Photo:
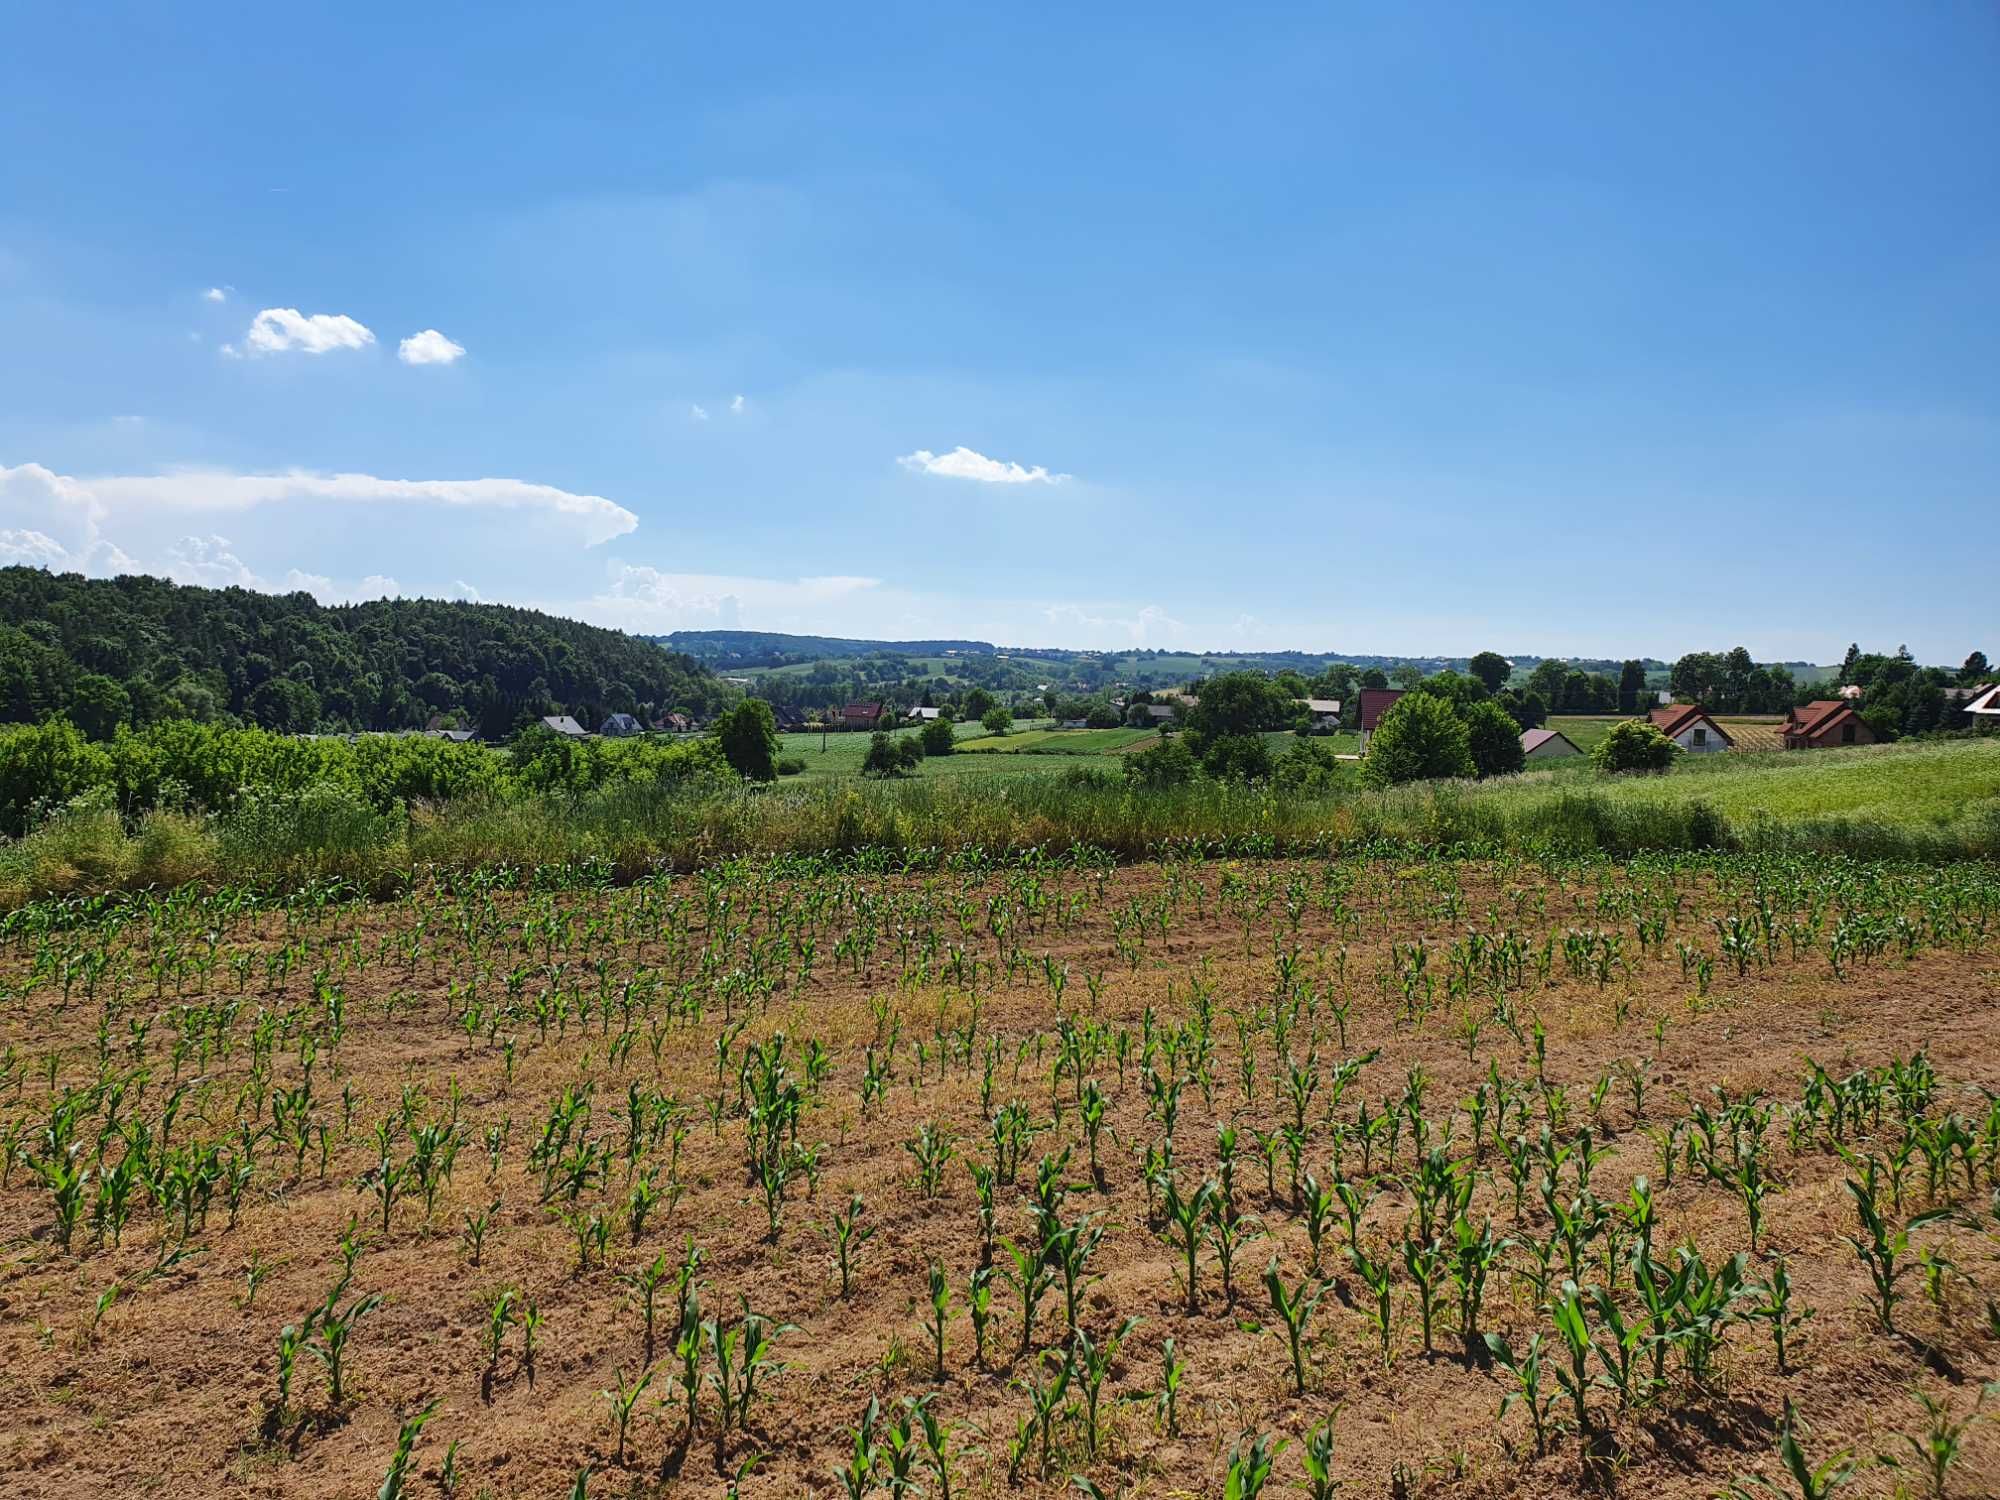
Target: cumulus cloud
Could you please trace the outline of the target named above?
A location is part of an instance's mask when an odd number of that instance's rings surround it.
[[[973,480],[986,483],[1016,484],[1029,483],[1059,484],[1070,479],[1070,475],[1050,472],[1042,466],[1025,467],[1018,463],[992,459],[961,445],[942,455],[921,449],[895,460],[905,469],[920,474]]]
[[[419,505],[542,513],[580,531],[584,545],[594,546],[637,529],[637,515],[606,498],[510,478],[404,480],[354,473],[323,474],[300,470],[271,475],[196,470],[145,476],[108,476],[64,483],[84,486],[100,505],[150,510],[239,511],[266,504],[314,501],[367,504]]]
[[[426,329],[400,341],[397,358],[407,365],[450,365],[465,355],[465,348],[435,329]]]
[[[1145,605],[1130,615],[1098,613],[1092,608],[1075,604],[1047,606],[1042,613],[1050,623],[1068,632],[1077,632],[1097,641],[1120,635],[1135,645],[1154,643],[1184,631],[1183,624],[1157,605]]]
[[[295,351],[316,355],[338,350],[364,348],[375,343],[375,335],[362,324],[344,315],[324,314],[304,315],[294,308],[269,308],[258,312],[245,335],[245,345],[252,353],[271,353]]]
[[[677,628],[733,628],[747,611],[764,620],[788,616],[794,611],[849,602],[880,587],[879,579],[850,575],[825,575],[783,579],[671,572],[645,565],[617,564],[612,567],[607,588],[585,602],[552,608],[636,631],[661,632]]]
[[[221,303],[227,300],[228,291],[222,287],[212,286],[203,293],[203,299],[212,303]]]
[[[136,569],[132,560],[103,534],[106,514],[103,504],[86,483],[56,473],[37,463],[0,467],[0,516],[12,524],[0,529],[0,562],[25,563],[57,570],[114,574]]]
[[[165,571],[170,578],[179,583],[218,588],[233,586],[270,592],[270,588],[232,549],[230,539],[217,535],[183,537],[168,548]]]

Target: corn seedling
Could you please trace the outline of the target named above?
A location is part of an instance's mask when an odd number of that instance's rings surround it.
[[[405,1493],[405,1479],[419,1434],[437,1410],[441,1398],[434,1398],[401,1424],[395,1448],[383,1482],[378,1491],[377,1500],[401,1500]]]

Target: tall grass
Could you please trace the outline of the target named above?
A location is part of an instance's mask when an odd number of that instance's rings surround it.
[[[0,845],[0,907],[51,894],[222,881],[277,888],[334,875],[371,888],[391,889],[416,869],[599,862],[621,878],[743,855],[848,855],[873,850],[904,858],[976,848],[995,853],[1091,846],[1128,861],[1191,849],[1230,855],[1335,854],[1378,839],[1434,846],[1505,846],[1624,856],[1647,850],[1759,849],[1937,861],[2000,857],[2000,745],[1972,743],[1837,759],[1820,755],[1739,757],[1737,768],[1631,780],[1543,770],[1488,784],[1431,783],[1379,792],[1300,797],[1260,787],[1210,783],[1146,792],[1104,773],[877,783],[832,779],[720,790],[622,781],[566,797],[489,793],[383,812],[352,790],[330,785],[244,797],[219,815],[152,812],[132,824],[88,800],[56,814],[24,838]]]

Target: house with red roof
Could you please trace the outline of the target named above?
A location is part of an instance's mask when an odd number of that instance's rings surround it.
[[[1649,714],[1650,721],[1667,737],[1689,753],[1709,753],[1725,751],[1734,747],[1734,742],[1698,704],[1673,703],[1652,709]]]
[[[1359,741],[1361,754],[1366,754],[1369,742],[1383,715],[1405,695],[1406,689],[1374,689],[1364,688],[1359,693],[1360,715]]]
[[[883,716],[884,706],[880,700],[845,704],[840,711],[841,726],[848,730],[874,730]]]
[[[1806,749],[1875,743],[1875,735],[1855,710],[1853,701],[1845,699],[1815,701],[1790,710],[1780,732],[1785,749]]]

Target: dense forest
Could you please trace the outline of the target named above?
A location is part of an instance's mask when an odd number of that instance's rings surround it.
[[[609,712],[713,714],[730,694],[701,664],[634,636],[509,606],[401,598],[327,607],[304,592],[283,595],[184,586],[141,575],[98,580],[26,567],[0,568],[0,722],[32,722],[63,712],[94,738],[108,738],[123,724],[142,726],[172,719],[248,724],[288,732],[421,728],[435,717],[497,738],[541,714],[569,713],[593,727]]]

